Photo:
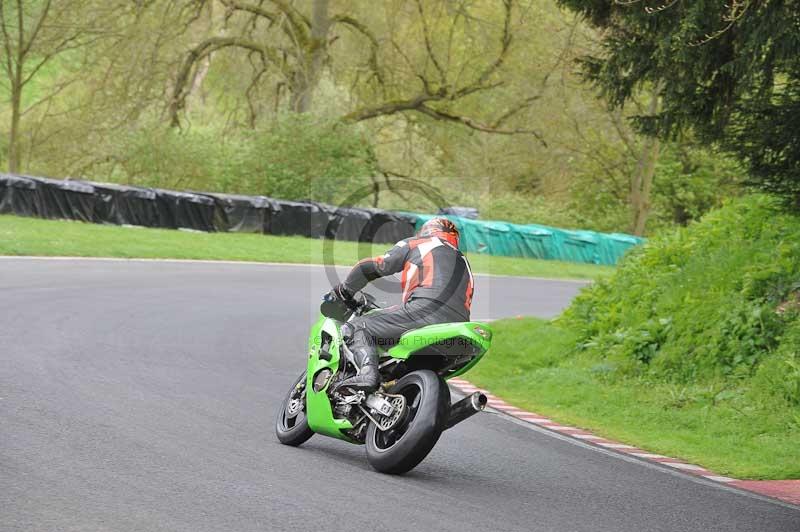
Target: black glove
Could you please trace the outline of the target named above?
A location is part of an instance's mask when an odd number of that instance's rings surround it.
[[[344,284],[345,283],[340,283],[332,289],[332,293],[339,299],[352,309],[356,308],[358,306],[358,302],[354,299],[354,295],[350,291]]]

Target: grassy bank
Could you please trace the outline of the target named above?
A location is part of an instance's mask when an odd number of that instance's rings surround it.
[[[508,400],[553,417],[653,451],[694,461],[718,472],[742,478],[800,479],[800,217],[782,211],[771,198],[755,196],[741,199],[706,216],[700,223],[655,238],[628,255],[612,276],[593,284],[553,323],[530,320],[497,323],[496,345],[490,357],[469,377]]]
[[[577,335],[568,329],[534,318],[496,322],[494,346],[488,356],[467,375],[468,379],[517,406],[548,416],[557,421],[591,430],[603,436],[662,454],[702,465],[716,472],[738,478],[777,479],[800,478],[800,410],[772,407],[747,400],[748,386],[732,388],[723,381],[688,384],[671,383],[645,378],[607,378],[609,367],[576,351]]]
[[[350,265],[363,257],[383,254],[390,245],[386,244],[371,245],[340,241],[335,242],[297,237],[284,237],[252,234],[206,233],[110,226],[9,216],[0,216],[0,255],[74,256],[97,257],[195,259],[319,264],[332,262],[338,265]],[[468,256],[475,272],[505,275],[581,279],[594,279],[608,276],[614,269],[610,267],[520,258],[473,255]]]

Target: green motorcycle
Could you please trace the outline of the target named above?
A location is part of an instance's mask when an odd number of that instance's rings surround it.
[[[383,473],[402,474],[416,467],[430,452],[443,432],[485,408],[487,397],[477,392],[451,405],[449,389],[445,381],[466,372],[480,360],[491,345],[492,331],[486,324],[472,322],[448,323],[427,326],[404,333],[398,344],[381,353],[380,363],[381,385],[377,391],[368,395],[361,391],[344,395],[334,390],[336,383],[355,375],[358,369],[342,337],[341,326],[347,321],[379,308],[371,295],[362,291],[357,297],[358,304],[351,307],[335,304],[323,304],[321,317],[310,331],[308,369],[297,379],[280,407],[276,422],[276,436],[281,443],[297,447],[316,433],[357,444],[365,444],[367,459],[373,468]]]

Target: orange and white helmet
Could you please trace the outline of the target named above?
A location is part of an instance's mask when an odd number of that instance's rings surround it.
[[[417,233],[418,237],[429,237],[434,236],[447,241],[458,249],[460,234],[455,224],[447,218],[437,217],[429,220],[423,224]]]

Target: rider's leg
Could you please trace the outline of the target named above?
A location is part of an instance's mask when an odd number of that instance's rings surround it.
[[[434,301],[417,299],[402,305],[379,310],[357,319],[343,326],[343,336],[354,357],[359,370],[357,375],[338,384],[337,389],[347,387],[371,393],[377,389],[380,383],[378,346],[385,350],[395,345],[405,332],[425,326],[437,323],[464,321],[459,314]]]
[[[354,360],[359,369],[356,375],[340,383],[336,388],[348,387],[354,390],[363,390],[368,393],[375,391],[381,382],[378,367],[378,356],[375,341],[368,333],[363,323],[347,323],[342,328],[343,336],[348,347],[353,354]]]
[[[346,387],[371,393],[377,389],[380,383],[380,377],[378,369],[378,346],[386,348],[392,345],[407,331],[421,326],[420,319],[411,315],[402,307],[398,306],[380,310],[346,324],[342,328],[343,335],[359,369],[358,374],[340,383],[336,388],[340,389]]]

